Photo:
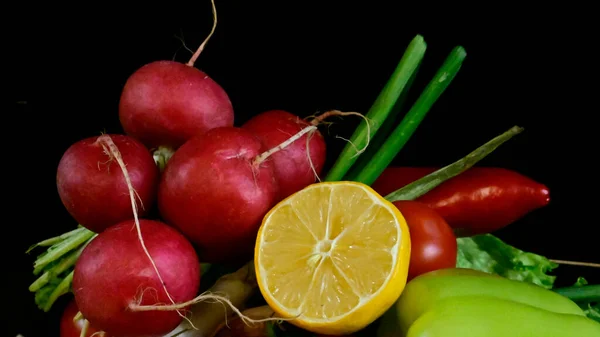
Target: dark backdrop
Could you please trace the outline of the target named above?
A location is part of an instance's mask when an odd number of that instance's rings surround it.
[[[397,64],[409,41],[418,33],[423,35],[429,47],[412,93],[421,91],[453,47],[462,44],[468,53],[462,69],[394,162],[403,165],[446,165],[514,125],[525,126],[525,131],[482,161],[481,165],[509,167],[546,184],[551,190],[552,203],[496,234],[513,245],[556,259],[598,262],[596,202],[598,185],[593,164],[595,139],[592,118],[598,105],[584,103],[594,87],[591,47],[586,45],[584,9],[571,12],[567,8],[476,7],[453,7],[434,12],[432,3],[417,10],[392,1],[371,1],[369,5],[326,2],[268,2],[218,1],[219,26],[196,65],[223,86],[233,102],[238,126],[251,116],[268,109],[286,109],[302,116],[329,109],[366,112]],[[43,314],[36,308],[27,287],[32,280],[31,270],[32,256],[23,255],[29,244],[65,231],[75,226],[59,201],[55,184],[56,165],[67,146],[84,137],[97,135],[102,131],[121,132],[116,112],[120,91],[127,77],[143,64],[163,58],[186,62],[190,55],[175,36],[182,36],[189,48],[195,49],[209,32],[212,24],[209,0],[193,2],[127,10],[117,6],[78,8],[30,8],[15,11],[16,20],[10,31],[10,45],[5,54],[16,59],[3,65],[14,78],[9,87],[15,111],[5,122],[5,213],[4,256],[11,265],[5,266],[8,296],[8,337],[20,332],[26,337],[58,335],[58,319],[65,300],[59,302],[51,313]],[[571,284],[580,274],[597,283],[600,277],[589,268],[561,266],[557,272],[560,284]],[[358,121],[351,118],[331,130],[347,138]],[[329,137],[330,160],[334,158],[345,143]]]

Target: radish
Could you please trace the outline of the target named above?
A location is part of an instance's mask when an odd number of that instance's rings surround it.
[[[119,116],[121,124],[126,133],[138,139],[151,149],[162,148],[168,153],[181,145],[187,140],[195,135],[217,127],[233,126],[234,120],[234,114],[232,104],[225,90],[204,72],[194,67],[195,62],[216,28],[216,8],[212,0],[214,22],[212,31],[187,63],[166,60],[152,62],[141,67],[128,78],[124,86],[119,103]]]
[[[176,227],[198,246],[201,259],[209,263],[232,262],[252,256],[253,247],[257,231],[263,217],[277,200],[278,188],[272,162],[269,157],[285,148],[307,133],[316,130],[316,126],[310,125],[277,146],[268,150],[251,131],[236,127],[225,127],[213,129],[191,139],[178,149],[167,164],[160,181],[158,193],[158,205],[160,213],[166,222]]]
[[[136,230],[136,222],[132,220],[124,221],[109,228],[100,234],[84,249],[75,266],[73,280],[73,290],[78,308],[92,326],[110,335],[121,336],[162,336],[175,328],[183,319],[177,311],[149,310],[135,310],[139,306],[188,301],[194,298],[199,290],[200,278],[200,264],[194,248],[185,237],[173,228],[161,222],[153,220],[141,219],[138,224],[145,244],[140,244],[140,237]],[[152,255],[153,262],[147,256]]]
[[[273,162],[275,174],[279,185],[279,200],[283,199],[292,194],[315,182],[322,170],[326,159],[326,143],[320,132],[316,131],[304,136],[278,153],[274,153],[271,158]],[[245,123],[242,128],[249,130],[259,137],[265,146],[270,148],[276,146],[304,128],[312,124],[291,113],[281,110],[270,110],[255,116]]]
[[[158,169],[149,150],[140,141],[125,135],[101,135],[80,140],[69,147],[63,155],[58,166],[56,178],[58,193],[63,204],[67,210],[78,223],[92,231],[98,233],[119,222],[133,218],[132,209],[127,182],[114,158],[108,149],[108,143],[114,143],[119,148],[123,162],[127,165],[131,184],[137,193],[136,199],[141,203],[140,215],[145,215],[154,203],[159,177]]]
[[[235,127],[223,127],[210,130],[189,140],[176,151],[167,164],[160,181],[158,193],[158,202],[160,214],[166,222],[176,227],[194,243],[199,246],[201,259],[208,263],[224,262],[240,256],[247,259],[252,250],[251,244],[254,240],[261,219],[275,201],[277,194],[277,185],[271,162],[265,161],[255,164],[251,161],[265,150],[261,141],[249,131]]]

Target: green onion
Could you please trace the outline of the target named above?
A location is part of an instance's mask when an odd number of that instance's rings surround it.
[[[585,285],[583,286],[573,286],[553,289],[553,291],[558,293],[570,299],[575,302],[583,302],[581,301],[590,302],[600,302],[600,285]]]
[[[399,115],[403,108],[408,96],[411,87],[418,73],[420,63],[407,83],[405,89],[392,109],[386,120],[381,126],[376,136],[371,139],[367,148],[360,156],[357,162],[343,180],[353,181],[355,178],[369,163],[378,150],[383,144],[399,121]]]
[[[410,138],[432,106],[446,89],[452,81],[460,69],[466,53],[463,47],[459,46],[454,48],[434,77],[400,123],[379,149],[370,162],[353,180],[364,184],[371,185],[392,161]]]
[[[523,128],[514,125],[512,128],[500,135],[494,138],[459,160],[411,183],[385,196],[385,199],[392,202],[400,200],[413,200],[425,194],[443,182],[465,171],[492,152],[498,147],[516,135],[522,132]]]
[[[352,135],[349,142],[344,148],[325,178],[324,181],[338,181],[342,179],[358,158],[360,149],[364,148],[377,132],[380,127],[387,118],[392,108],[405,88],[407,83],[416,69],[423,57],[426,49],[426,44],[422,36],[417,35],[410,43],[398,65],[391,77],[388,81],[365,117],[370,121],[368,128],[366,120],[363,120]]]

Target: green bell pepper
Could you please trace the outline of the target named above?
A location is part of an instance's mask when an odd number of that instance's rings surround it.
[[[501,298],[478,295],[469,295],[446,298],[442,300],[416,320],[409,329],[405,337],[505,337],[509,336],[520,337],[600,337],[600,324],[584,316],[554,312],[534,307],[530,305]]]
[[[381,318],[378,337],[387,337],[406,336],[411,330],[412,336],[422,336],[413,331],[426,331],[422,322],[417,329],[412,326],[423,317],[438,317],[432,313],[439,312],[438,307],[445,301],[451,301],[457,323],[462,315],[467,316],[472,314],[472,310],[477,311],[473,303],[481,303],[486,301],[470,299],[475,298],[489,299],[491,303],[502,302],[498,307],[508,307],[513,304],[515,312],[529,313],[535,312],[529,316],[553,320],[563,317],[565,322],[578,322],[584,326],[591,324],[582,309],[575,303],[562,295],[530,283],[508,279],[500,276],[470,269],[450,268],[426,273],[414,279],[407,284],[401,296],[388,312]],[[504,313],[498,309],[489,319],[497,319],[511,327],[511,322],[504,319]],[[490,329],[494,324],[487,321],[480,321],[479,325],[491,324]],[[470,306],[463,307],[461,303],[464,299]],[[540,321],[529,323],[537,326]],[[463,336],[478,336],[476,333]],[[466,324],[464,328],[468,328],[470,324]],[[516,336],[513,332],[508,335]],[[525,319],[522,324],[527,324]],[[475,323],[476,319],[470,322]],[[530,335],[534,337],[539,335]]]

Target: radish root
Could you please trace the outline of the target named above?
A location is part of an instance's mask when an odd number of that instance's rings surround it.
[[[313,132],[312,132],[308,134],[306,141],[306,149],[308,162],[314,176],[317,181],[321,182],[321,180],[315,168],[310,155],[310,141],[314,134]]]
[[[80,337],[86,337],[88,329],[89,329],[89,321],[86,319],[85,318],[80,332]]]
[[[198,48],[187,63],[186,65],[192,67],[193,67],[196,61],[204,49],[206,45],[212,36],[216,28],[217,24],[217,13],[216,9],[215,2],[214,0],[211,0],[212,9],[213,17],[213,25],[210,33]]]
[[[242,312],[244,315],[253,319],[274,318],[280,321],[285,321],[286,319],[280,317],[267,305],[262,305],[264,306],[255,307],[243,310]],[[220,336],[222,335],[221,331],[232,328],[227,322],[223,322],[225,323],[220,324],[211,336],[211,337]],[[262,325],[259,325],[255,327],[248,326],[254,329],[264,330],[266,326]],[[237,319],[233,318],[231,323],[237,325]],[[243,335],[251,336],[249,332]]]
[[[131,182],[126,165],[125,164],[118,148],[109,135],[105,134],[98,137],[97,142],[100,143],[104,150],[111,160],[114,159],[118,164],[121,169],[128,188],[134,219],[135,225],[140,243],[144,252],[150,261],[169,300],[174,304],[176,303],[172,298],[166,287],[166,285],[154,261],[146,247],[141,231],[138,215],[138,207],[136,201],[136,195],[141,204],[142,203]],[[187,317],[178,310],[177,309],[178,315],[187,320]]]
[[[254,319],[247,316],[233,304],[230,300],[225,297],[211,293],[208,291],[189,301],[177,304],[169,305],[144,305],[130,304],[129,309],[133,311],[168,311],[179,310],[200,302],[208,302],[217,303],[228,306],[233,312],[238,317],[248,326],[259,323],[274,321],[279,321],[292,320],[298,317],[298,316],[290,318],[270,317],[259,319]],[[225,325],[227,325],[227,317],[226,321]]]
[[[326,118],[334,116],[347,116],[351,115],[358,116],[365,120],[367,129],[367,138],[365,146],[360,150],[353,142],[348,139],[336,135],[335,138],[341,139],[347,142],[354,148],[356,152],[351,158],[353,158],[361,154],[366,150],[370,143],[371,137],[371,121],[365,116],[357,112],[344,112],[337,110],[331,110],[320,115],[320,116],[312,118],[311,124],[316,125],[322,124]]]
[[[311,125],[304,128],[300,131],[285,141],[275,147],[268,150],[255,157],[253,161],[253,165],[256,166],[260,165],[265,160],[270,156],[277,152],[278,152],[284,149],[295,141],[299,139],[304,135],[310,132],[317,130],[317,126]]]

